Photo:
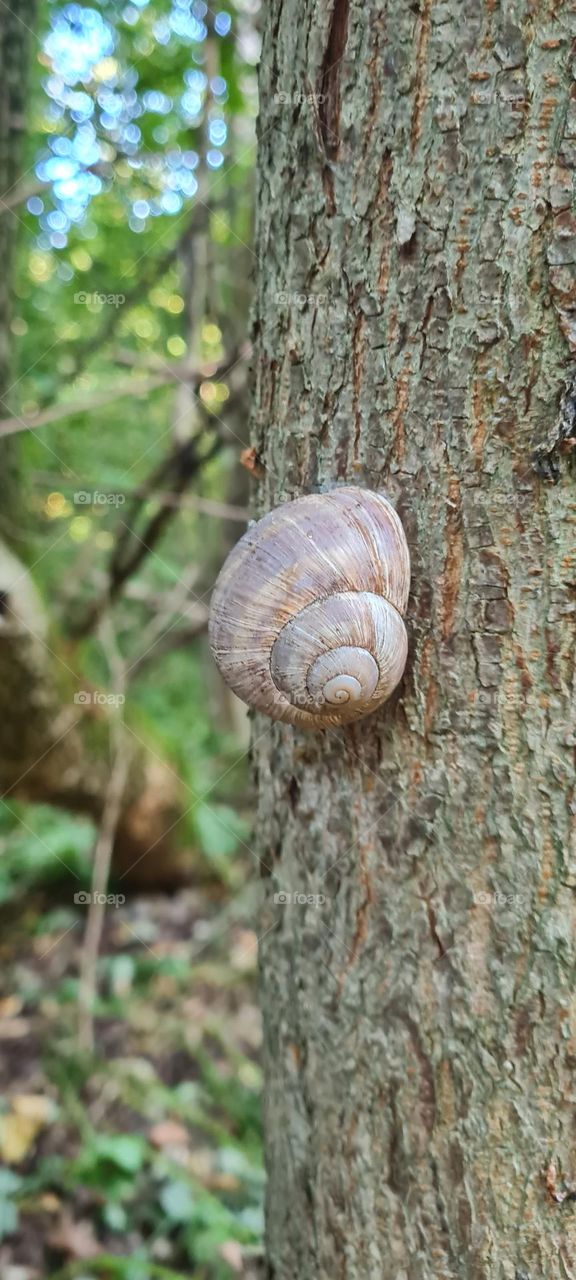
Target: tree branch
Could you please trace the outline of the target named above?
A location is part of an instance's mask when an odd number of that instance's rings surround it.
[[[219,434],[203,453],[199,453],[199,440],[191,439],[175,450],[153,471],[121,523],[121,528],[109,562],[109,581],[106,591],[91,607],[83,620],[73,628],[73,633],[80,638],[91,632],[108,606],[118,597],[126,581],[135,573],[154,546],[177,509],[166,499],[178,498],[194,476],[222,447],[223,439]],[[150,499],[159,484],[164,485],[167,491],[159,500],[157,509],[147,522],[140,536],[135,529],[142,506]]]
[[[147,395],[160,387],[175,383],[189,383],[196,388],[204,381],[224,376],[239,357],[235,352],[217,364],[213,362],[199,366],[193,366],[187,361],[168,362],[158,368],[158,372],[146,379],[129,378],[118,382],[107,390],[64,403],[58,403],[27,419],[19,416],[0,420],[0,438],[24,431],[31,431],[79,413],[91,412],[121,398]]]
[[[191,510],[220,519],[235,521],[246,525],[251,517],[247,508],[193,494],[176,495],[160,491],[151,491],[141,485],[131,489],[121,489],[122,494],[131,498],[144,496],[156,498],[165,502],[176,509],[184,509]],[[66,486],[67,479],[56,472],[34,471],[31,476],[35,482],[44,481],[54,490],[55,485]],[[18,536],[19,531],[15,527],[13,536]],[[69,487],[73,488],[73,482],[69,481]]]
[[[81,962],[78,998],[79,1018],[78,1038],[80,1046],[85,1052],[92,1053],[94,1049],[93,1011],[97,985],[96,970],[104,923],[108,882],[114,844],[130,769],[131,752],[124,729],[122,717],[123,702],[117,701],[111,727],[111,741],[113,752],[112,766],[99,830],[94,851],[91,893]],[[124,697],[125,681],[125,668],[109,629],[103,627],[102,638],[108,653],[115,695]]]

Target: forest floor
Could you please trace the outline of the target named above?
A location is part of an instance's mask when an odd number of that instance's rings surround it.
[[[262,1204],[263,1186],[260,1127],[260,1023],[255,988],[257,945],[251,892],[233,899],[219,886],[182,890],[173,896],[128,894],[125,903],[108,906],[98,967],[98,995],[94,1023],[94,1053],[78,1047],[78,984],[87,907],[74,902],[74,887],[32,891],[0,908],[0,1274],[3,1280],[197,1280],[257,1280],[261,1275]]]

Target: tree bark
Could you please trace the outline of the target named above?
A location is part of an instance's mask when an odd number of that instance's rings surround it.
[[[575,560],[572,387],[576,309],[576,224],[572,211],[576,151],[575,8],[568,0],[270,0],[266,13],[261,73],[258,222],[257,383],[253,443],[264,470],[258,512],[287,498],[346,481],[386,491],[404,520],[413,560],[408,670],[398,693],[383,711],[357,726],[316,735],[258,721],[254,750],[259,786],[259,854],[265,891],[261,952],[265,1028],[269,1276],[275,1280],[530,1280],[576,1276],[574,1084],[576,1022],[573,931],[576,884],[574,674]],[[324,906],[274,904],[279,891],[326,897]]]

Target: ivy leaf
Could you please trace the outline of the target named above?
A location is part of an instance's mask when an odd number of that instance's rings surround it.
[[[161,1190],[159,1198],[161,1206],[168,1218],[175,1223],[184,1223],[190,1220],[194,1207],[194,1201],[189,1188],[184,1182],[174,1182],[166,1183]]]
[[[11,1234],[15,1232],[18,1226],[18,1209],[12,1200],[8,1199],[0,1198],[0,1241]]]
[[[142,1167],[146,1152],[146,1145],[143,1139],[136,1135],[101,1135],[96,1138],[95,1145],[95,1153],[100,1160],[107,1160],[124,1172],[132,1174],[137,1173]]]

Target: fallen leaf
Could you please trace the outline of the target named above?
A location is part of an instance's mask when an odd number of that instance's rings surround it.
[[[164,1120],[153,1125],[149,1132],[149,1139],[154,1146],[160,1149],[176,1146],[187,1146],[189,1139],[188,1131],[180,1124],[171,1120]]]
[[[42,1095],[22,1094],[12,1096],[11,1103],[13,1111],[19,1116],[34,1121],[40,1125],[48,1123],[55,1116],[55,1107],[52,1099]]]
[[[23,1001],[21,997],[13,995],[0,1000],[0,1019],[12,1018],[21,1012],[23,1005]]]
[[[209,1190],[227,1192],[239,1191],[240,1185],[239,1179],[232,1174],[215,1172],[211,1177],[207,1179],[205,1185]]]
[[[74,1223],[69,1217],[63,1217],[61,1222],[55,1231],[50,1235],[48,1242],[51,1247],[73,1258],[86,1259],[96,1256],[102,1251],[95,1237],[92,1223],[87,1220],[80,1220]]]
[[[203,1183],[213,1176],[215,1155],[211,1148],[198,1148],[190,1152],[187,1162],[187,1167],[194,1177]]]
[[[41,1210],[47,1213],[56,1213],[61,1209],[62,1203],[58,1196],[50,1192],[45,1192],[39,1198],[38,1205]]]
[[[6,1114],[0,1115],[0,1155],[7,1164],[19,1164],[26,1158],[40,1130],[46,1126],[55,1115],[55,1108],[52,1100],[41,1095],[17,1095],[10,1099],[10,1111]]]
[[[29,1020],[21,1017],[15,1017],[0,1021],[0,1040],[15,1040],[22,1039],[30,1034],[31,1025]]]
[[[225,1241],[220,1247],[219,1252],[222,1259],[237,1273],[241,1273],[244,1269],[242,1248],[236,1240]]]
[[[39,1128],[35,1124],[13,1114],[0,1116],[0,1155],[7,1164],[19,1164],[25,1159],[31,1147]]]

